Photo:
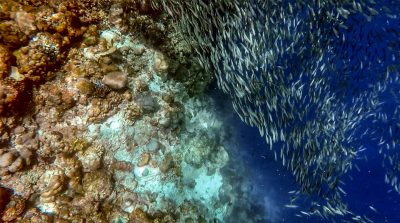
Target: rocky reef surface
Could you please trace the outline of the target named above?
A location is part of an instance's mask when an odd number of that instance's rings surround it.
[[[213,76],[201,69],[195,61],[191,49],[171,27],[169,18],[162,12],[153,10],[147,1],[83,1],[5,0],[0,2],[0,208],[1,222],[223,222],[232,211],[251,222],[261,217],[247,214],[251,207],[239,203],[250,204],[243,181],[233,175],[240,172],[235,159],[231,159],[225,146],[229,140],[228,128],[214,112],[213,100],[203,95]]]

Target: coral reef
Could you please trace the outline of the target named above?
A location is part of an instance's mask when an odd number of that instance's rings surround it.
[[[2,11],[0,18],[0,109],[0,115],[15,115],[15,113],[21,113],[21,106],[29,98],[32,83],[37,84],[47,81],[53,78],[57,75],[56,70],[60,68],[67,56],[72,44],[79,42],[82,37],[93,38],[88,35],[98,35],[90,25],[98,22],[101,17],[102,11],[96,8],[89,8],[90,5],[77,2],[59,1],[58,4],[48,4],[44,1],[38,1],[26,4],[11,0],[5,0],[0,3],[0,7]]]
[[[162,11],[152,9],[150,1],[63,1],[43,1],[39,0],[21,1],[8,0],[0,2],[0,92],[0,206],[3,222],[200,222],[223,221],[232,200],[223,203],[218,200],[222,186],[228,184],[221,173],[229,158],[223,143],[224,127],[212,111],[213,104],[211,100],[201,96],[213,77],[197,67],[191,49],[179,34],[170,29],[170,21]]]

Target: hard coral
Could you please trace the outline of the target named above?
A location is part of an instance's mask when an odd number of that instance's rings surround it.
[[[145,152],[147,153],[142,153],[140,158],[137,164],[138,167],[142,167],[148,164],[150,160],[151,156],[150,157],[150,153],[149,153]]]
[[[159,165],[159,168],[162,173],[167,173],[171,168],[171,166],[172,168],[174,164],[173,162],[173,158],[171,154],[169,153],[167,153],[164,157],[164,158]]]
[[[143,95],[138,95],[136,98],[136,102],[141,108],[144,113],[150,113],[154,112],[158,110],[160,106],[159,105],[156,98],[155,98],[149,94],[141,94]]]
[[[24,160],[20,157],[19,157],[17,153],[9,151],[7,152],[0,151],[0,153],[4,153],[0,155],[0,176],[2,176],[6,175],[10,173],[14,173],[22,169],[24,165]]]
[[[5,20],[0,22],[0,44],[11,49],[17,49],[14,53],[19,72],[35,82],[42,81],[46,81],[52,78],[54,71],[60,67],[69,50],[70,45],[76,41],[80,41],[82,37],[88,29],[89,23],[98,21],[100,17],[95,18],[91,16],[96,9],[88,7],[88,4],[81,3],[78,1],[32,1],[17,2],[11,1],[7,1],[0,6],[5,12],[0,15],[0,19]],[[9,66],[7,57],[1,54],[4,50],[0,47],[0,59],[5,62],[0,63],[0,77],[4,77]],[[97,36],[96,29],[91,28],[89,34],[85,36],[86,39],[91,38],[91,34]],[[30,42],[28,37],[32,37]],[[36,10],[40,7],[40,10]]]
[[[21,93],[21,89],[19,89],[17,84],[15,82],[5,81],[0,80],[0,114],[5,113],[11,113],[14,111],[15,107],[18,102],[18,98],[20,97]]]
[[[11,165],[14,161],[16,158],[15,159],[15,154],[14,154],[11,152],[6,152],[0,155],[0,167],[7,167]],[[1,151],[0,151],[1,154],[3,152]]]
[[[0,43],[1,43],[10,48],[13,49],[19,48],[21,46],[26,44],[29,40],[28,36],[23,33],[18,26],[17,22],[11,21],[5,21],[0,23]]]
[[[90,95],[95,91],[95,87],[93,83],[86,79],[80,78],[76,83],[75,87],[77,88],[77,89],[81,94],[89,96]]]
[[[53,7],[46,10],[41,10],[38,16],[37,25],[40,30],[59,33],[69,37],[71,39],[79,37],[83,35],[87,28],[84,25],[80,20],[79,17],[85,13],[83,9],[84,5],[83,5],[77,1],[62,1],[58,2],[59,4],[55,1],[51,1],[50,3]]]
[[[47,72],[52,71],[61,63],[63,57],[64,57],[62,48],[65,44],[64,37],[57,33],[53,34],[42,32],[37,34],[35,38],[32,39],[26,47],[23,47],[14,52],[19,70],[20,73],[28,77],[34,81],[42,81],[52,78],[52,74]]]
[[[26,211],[22,220],[21,219],[21,223],[49,223],[53,222],[53,219],[49,216],[41,212],[40,211],[39,209],[32,207]]]
[[[36,29],[36,27],[34,24],[35,20],[35,16],[31,13],[30,13],[23,11],[17,11],[13,16],[14,19],[20,29],[24,34],[29,35],[33,33]]]
[[[43,90],[47,91],[47,97],[45,101],[46,106],[50,108],[55,108],[60,114],[61,115],[66,111],[74,106],[76,102],[74,98],[73,97],[73,92],[61,87],[54,84],[44,84],[46,85],[42,85],[43,89]]]
[[[44,131],[42,135],[39,138],[40,141],[42,145],[37,151],[38,157],[45,160],[52,157],[56,154],[61,152],[65,152],[67,150],[66,145],[66,144],[63,139],[64,137],[62,133],[58,131]]]
[[[15,220],[24,212],[25,208],[25,201],[22,197],[15,195],[14,194],[11,198],[11,200],[7,205],[4,211],[1,219],[5,222],[10,222]]]
[[[77,159],[77,157],[73,155],[59,154],[58,154],[53,164],[59,168],[63,169],[64,170],[64,174],[67,178],[69,188],[77,192],[81,192],[82,190],[81,186],[82,170],[82,166],[81,162]]]
[[[132,172],[133,168],[134,168],[132,164],[128,162],[122,161],[114,160],[111,166],[112,169],[114,170],[126,172]]]
[[[112,4],[110,10],[109,22],[119,29],[120,30],[126,30],[126,26],[124,17],[124,11],[123,6],[121,3],[117,2],[117,3]]]
[[[9,143],[8,142],[10,138],[10,135],[8,131],[8,127],[6,123],[2,120],[0,118],[0,145],[3,144]]]
[[[6,77],[9,72],[9,70],[11,62],[11,54],[8,48],[5,46],[1,44],[0,45],[0,79],[2,79]]]
[[[63,174],[61,170],[60,173],[61,174],[53,175],[51,176],[48,183],[47,182],[47,186],[43,192],[42,192],[40,197],[42,202],[46,203],[51,202],[52,202],[55,200],[55,196],[61,192],[65,189],[64,184],[65,186],[66,179],[64,173]]]
[[[27,165],[31,165],[33,153],[38,149],[39,149],[39,142],[36,136],[36,126],[28,126],[24,127],[22,126],[18,126],[18,127],[14,129],[15,139],[15,149],[23,159],[25,164]]]
[[[91,100],[91,105],[88,112],[89,117],[89,121],[96,123],[100,122],[106,118],[110,116],[116,112],[116,109],[123,99],[123,95],[121,95],[115,92],[111,92],[107,95],[105,100],[101,100],[100,98],[95,98]]]
[[[103,84],[104,84],[115,90],[119,90],[125,88],[128,82],[127,74],[122,72],[110,72],[104,76],[102,80]]]
[[[126,109],[125,116],[125,120],[130,123],[128,124],[133,124],[142,114],[142,109],[135,103],[131,103],[129,107]]]
[[[154,56],[154,70],[159,73],[162,73],[167,71],[168,69],[168,63],[166,57],[160,52],[156,52]]]
[[[85,197],[86,197],[93,201],[101,201],[111,195],[113,188],[111,178],[112,177],[103,171],[93,171],[95,172],[86,173],[83,178],[82,183],[85,193]]]
[[[157,213],[153,216],[147,213],[142,209],[141,208],[137,208],[131,213],[129,223],[172,223],[177,222],[171,215],[163,213]]]
[[[84,172],[92,172],[100,168],[102,164],[102,159],[104,151],[104,148],[101,146],[98,146],[92,145],[85,150],[86,151],[81,151],[77,153],[77,156],[81,162],[83,169]]]

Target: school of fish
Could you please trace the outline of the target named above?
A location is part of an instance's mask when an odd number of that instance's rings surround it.
[[[346,193],[342,186],[350,176],[348,172],[354,168],[359,169],[356,163],[367,158],[366,152],[371,150],[382,157],[382,164],[386,171],[385,182],[392,186],[395,191],[400,192],[400,156],[399,149],[400,127],[400,93],[398,68],[400,60],[400,3],[396,0],[317,0],[313,1],[287,0],[152,0],[153,8],[159,8],[170,14],[178,31],[183,32],[197,54],[200,64],[207,70],[214,72],[220,89],[231,97],[234,109],[244,122],[257,128],[275,156],[292,173],[300,187],[299,191],[291,191],[292,202],[285,207],[298,208],[295,202],[298,197],[306,195],[312,200],[308,210],[300,210],[299,216],[317,216],[334,221],[339,218],[341,222],[373,222],[366,216],[353,213],[342,200]]]

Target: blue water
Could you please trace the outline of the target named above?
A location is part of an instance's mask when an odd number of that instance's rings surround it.
[[[345,184],[342,188],[348,193],[344,197],[344,201],[352,212],[358,215],[364,215],[376,222],[400,223],[400,195],[389,185],[384,182],[384,177],[387,170],[382,165],[382,155],[378,153],[380,148],[375,137],[389,138],[388,127],[399,125],[400,119],[393,110],[400,108],[400,82],[393,81],[387,85],[387,89],[379,92],[378,98],[383,104],[378,112],[387,114],[389,121],[375,120],[366,120],[356,128],[363,130],[368,128],[377,130],[377,132],[366,136],[360,133],[364,132],[358,130],[354,146],[362,145],[367,149],[359,155],[367,158],[352,161],[358,165],[361,171],[354,168],[347,174],[352,178],[343,177]],[[364,91],[369,91],[370,87],[380,81],[388,66],[400,63],[400,17],[388,19],[384,16],[377,16],[371,22],[367,22],[365,16],[355,15],[346,21],[346,25],[351,28],[347,30],[340,30],[341,34],[348,40],[344,43],[338,40],[334,53],[335,57],[328,60],[339,65],[338,69],[344,71],[337,76],[332,76],[332,90],[336,90],[342,82],[340,78],[344,78],[348,84],[348,89],[344,91],[342,101],[351,105],[351,99]],[[235,131],[238,147],[242,149],[240,155],[246,162],[247,166],[250,170],[250,179],[253,186],[252,191],[264,205],[270,222],[332,222],[314,217],[304,217],[300,218],[296,216],[301,209],[303,204],[307,205],[308,199],[301,200],[295,203],[300,204],[300,209],[293,209],[285,208],[284,205],[290,203],[290,196],[289,191],[298,189],[292,174],[283,167],[280,160],[274,161],[274,154],[259,135],[258,130],[243,124],[237,115],[231,113],[231,117],[228,121]],[[223,101],[226,97],[220,92],[213,91],[213,95],[217,101]],[[358,68],[361,61],[372,64],[367,68]],[[399,127],[393,127],[397,131],[393,134],[398,138],[400,134]],[[398,153],[399,148],[397,144],[390,152]],[[393,72],[389,75],[399,75],[398,72]],[[394,50],[388,51],[389,44]],[[336,222],[341,222],[341,218],[337,218]],[[400,4],[393,1],[389,4]],[[340,64],[344,61],[350,61],[345,64]],[[225,111],[233,111],[233,109],[225,109]],[[377,210],[376,213],[371,206]]]
[[[254,137],[259,134],[257,130],[240,123],[240,119],[236,117],[232,123],[237,123],[236,128],[240,130],[241,134],[241,146],[248,149],[244,153],[244,158],[246,159],[252,174],[252,179],[254,187],[254,193],[266,198],[266,207],[271,217],[272,222],[325,222],[320,219],[312,218],[299,218],[295,216],[298,210],[283,207],[290,201],[290,196],[288,192],[297,188],[291,173],[284,168],[279,161],[275,161],[273,153],[268,148],[261,137]],[[354,180],[348,180],[344,188],[348,194],[345,198],[345,202],[349,205],[350,209],[356,213],[362,215],[366,215],[375,222],[387,222],[396,223],[400,222],[400,195],[395,192],[389,192],[392,188],[388,185],[384,183],[384,170],[381,165],[381,159],[377,157],[370,157],[367,162],[364,161],[358,162],[361,172],[355,170],[350,173]],[[379,213],[376,213],[369,208],[370,204],[377,209]]]
[[[291,173],[283,167],[280,160],[275,161],[273,151],[271,151],[259,134],[257,129],[244,124],[236,114],[228,113],[234,109],[224,108],[225,116],[230,116],[227,120],[235,132],[234,136],[236,140],[240,153],[241,158],[246,161],[246,168],[249,168],[252,192],[264,205],[269,222],[281,223],[286,222],[290,223],[295,222],[314,222],[327,223],[331,221],[315,218],[317,217],[308,218],[304,216],[300,218],[295,215],[300,211],[302,202],[306,203],[306,201],[298,201],[295,203],[300,204],[300,209],[293,209],[284,207],[284,205],[289,203],[291,196],[287,193],[298,188]],[[391,186],[384,183],[384,177],[385,171],[381,164],[381,157],[376,156],[375,148],[367,148],[366,153],[368,160],[359,160],[355,161],[361,169],[360,173],[355,169],[348,173],[354,180],[347,178],[344,188],[348,194],[344,198],[344,202],[348,204],[350,210],[359,215],[365,215],[375,222],[379,222],[396,223],[400,222],[400,195],[396,192],[392,190]],[[214,92],[213,97],[223,105],[229,107],[229,103],[221,102],[226,99],[221,92]],[[372,206],[377,209],[378,213],[375,212],[368,206]]]

